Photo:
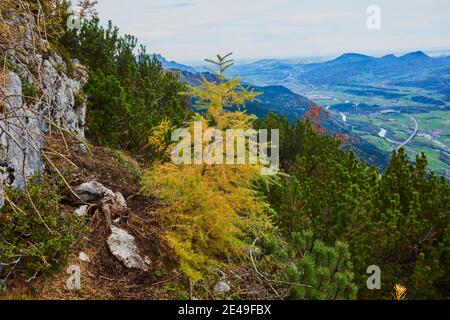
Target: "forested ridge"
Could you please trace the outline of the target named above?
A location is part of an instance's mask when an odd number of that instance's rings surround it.
[[[114,298],[297,299],[393,299],[394,285],[405,286],[407,299],[448,299],[450,295],[450,185],[428,169],[425,155],[418,155],[414,163],[409,162],[403,150],[393,153],[385,171],[369,166],[351,151],[351,141],[340,135],[328,136],[321,126],[322,109],[314,104],[304,118],[292,121],[281,115],[271,113],[261,120],[245,112],[245,103],[255,101],[259,94],[242,85],[238,77],[226,77],[225,72],[232,63],[232,56],[218,56],[210,61],[215,77],[194,88],[183,82],[177,72],[168,71],[132,36],[123,36],[111,22],[105,28],[96,17],[84,23],[80,30],[66,30],[67,2],[54,0],[46,7],[36,0],[21,0],[34,18],[43,20],[49,52],[57,52],[64,60],[61,72],[70,75],[73,58],[87,69],[89,77],[75,100],[86,104],[86,145],[91,152],[81,155],[73,153],[73,138],[47,132],[47,146],[51,147],[49,159],[59,158],[46,166],[45,173],[31,177],[26,192],[10,187],[5,188],[6,200],[0,216],[0,297],[55,298],[74,298],[64,291],[42,294],[45,281],[59,285],[65,282],[65,269],[79,252],[91,248],[96,270],[91,272],[113,280],[118,274],[140,290],[112,293],[91,283],[83,298]],[[204,129],[279,129],[281,172],[275,176],[260,176],[260,165],[176,165],[169,159],[174,146],[170,138],[174,129],[183,128],[192,133],[194,121],[202,122]],[[93,177],[110,188],[122,188],[129,207],[116,216],[114,203],[109,207],[97,204],[88,207],[89,213],[81,218],[73,214],[73,188]],[[121,263],[113,259],[105,246],[105,240],[115,224],[137,237],[140,249],[152,260],[139,275],[113,265]],[[0,38],[0,57],[3,62],[2,76],[16,69],[10,52],[6,49],[9,39]],[[370,290],[366,287],[367,267],[377,265],[381,271],[381,290]],[[12,1],[1,1],[0,11],[5,19],[10,10],[22,10]],[[38,89],[28,82],[28,96],[39,96]],[[0,20],[0,29],[4,34],[9,26]],[[144,289],[151,289],[155,295],[146,295]],[[113,222],[118,215],[120,223]]]

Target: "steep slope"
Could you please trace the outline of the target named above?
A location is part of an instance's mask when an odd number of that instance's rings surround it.
[[[270,112],[275,112],[284,113],[292,117],[298,117],[302,115],[307,111],[310,104],[310,100],[302,96],[295,93],[283,86],[263,86],[265,87],[249,85],[250,88],[257,92],[261,92],[262,94],[258,96],[257,101],[251,102],[246,104],[249,113],[257,115],[258,117],[262,117],[266,115]],[[179,70],[181,75],[181,79],[193,86],[201,85],[203,77],[210,81],[214,81],[214,76],[210,73],[193,73]]]
[[[44,169],[43,162],[44,134],[50,130],[69,130],[81,140],[84,139],[84,128],[86,108],[80,89],[87,80],[87,70],[76,61],[66,61],[54,51],[48,51],[49,43],[39,32],[39,27],[33,16],[25,11],[18,12],[6,9],[1,13],[5,20],[0,22],[8,31],[0,40],[0,58],[8,63],[1,72],[4,82],[0,89],[0,105],[4,111],[0,120],[0,187],[0,207],[4,204],[3,193],[3,188],[10,185],[21,189],[25,188],[26,179],[37,173],[42,173]]]
[[[290,90],[283,86],[264,86],[266,87],[251,86],[252,90],[263,93],[258,97],[258,101],[247,103],[247,107],[249,112],[254,114],[261,118],[271,112],[283,113],[292,118],[302,117],[308,109],[311,102],[310,100],[300,95],[294,93]]]

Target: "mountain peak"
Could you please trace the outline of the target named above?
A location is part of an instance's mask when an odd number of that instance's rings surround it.
[[[382,57],[378,59],[381,63],[396,63],[398,59],[398,57],[393,54],[387,54],[389,55],[382,56]]]
[[[197,71],[192,67],[186,65],[180,64],[174,61],[169,61],[163,56],[161,54],[155,53],[154,56],[161,64],[164,69],[174,70],[185,71],[192,73],[196,73]]]
[[[352,62],[365,61],[373,59],[372,57],[366,55],[355,53],[345,53],[338,57],[334,60],[331,62]]]
[[[422,51],[416,51],[404,55],[399,58],[405,59],[406,58],[428,58],[426,59],[431,58]]]
[[[336,59],[336,60],[341,59],[350,59],[357,58],[371,58],[369,56],[357,53],[345,53],[343,54],[337,58]]]

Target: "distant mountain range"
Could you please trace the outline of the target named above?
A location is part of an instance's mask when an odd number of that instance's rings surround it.
[[[361,82],[367,82],[373,78],[380,82],[396,85],[407,85],[434,88],[438,86],[440,91],[444,93],[450,93],[450,57],[433,58],[420,51],[416,51],[398,57],[392,54],[381,57],[376,57],[355,53],[346,53],[333,60],[320,63],[311,63],[307,64],[293,63],[288,60],[267,59],[247,64],[230,67],[229,75],[238,74],[248,82],[260,86],[282,85],[289,80],[318,86],[329,85],[361,85]],[[185,80],[193,84],[199,81],[198,72],[195,68],[172,61],[167,60],[159,54],[154,54],[165,69],[184,71]],[[438,84],[435,79],[439,78]]]
[[[320,63],[300,64],[302,63],[292,63],[287,60],[261,60],[250,64],[234,66],[229,72],[236,73],[244,77],[255,78],[258,80],[264,81],[266,75],[274,81],[282,81],[285,76],[290,74],[296,80],[314,85],[347,85],[351,83],[359,83],[361,79],[367,79],[367,77],[375,77],[379,80],[391,80],[399,76],[403,77],[410,74],[418,75],[420,73],[429,70],[435,70],[438,72],[447,72],[450,76],[450,57],[432,58],[421,51],[417,51],[398,57],[392,54],[377,58],[361,54],[353,53],[346,53],[333,60]]]
[[[432,58],[420,51],[398,57],[391,55],[387,55],[380,58],[376,58],[364,55],[349,53],[341,56],[334,60],[320,64],[306,65],[303,77],[308,79],[309,82],[316,84],[348,84],[351,80],[358,81],[358,78],[363,77],[369,73],[376,77],[388,79],[393,76],[399,75],[403,76],[412,72],[416,74],[425,69],[438,68],[448,65],[450,61],[443,59]]]
[[[192,73],[197,73],[197,71],[192,67],[182,64],[180,64],[174,61],[168,61],[166,58],[159,54],[154,54],[154,56],[161,64],[164,69],[169,70],[177,70],[184,71]]]
[[[400,56],[390,55],[376,57],[355,53],[347,53],[328,61],[317,63],[304,63],[293,60],[266,59],[246,64],[236,65],[229,69],[228,75],[238,75],[256,91],[262,92],[257,101],[247,104],[247,111],[262,118],[270,112],[282,113],[292,120],[304,115],[312,101],[325,106],[330,111],[330,115],[324,124],[330,134],[338,133],[346,133],[352,136],[353,145],[360,158],[380,167],[385,167],[390,151],[389,147],[381,144],[379,134],[381,125],[389,125],[389,117],[383,116],[383,112],[392,110],[396,112],[413,114],[427,112],[436,112],[437,117],[442,117],[439,112],[450,111],[450,57],[431,57],[419,50]],[[201,84],[203,76],[213,82],[214,75],[207,72],[201,72],[191,67],[172,61],[168,61],[160,55],[155,55],[165,69],[179,71],[182,79],[194,86]],[[441,142],[447,139],[446,131],[439,128],[437,123],[435,127],[438,131],[429,129],[434,122],[420,123],[422,136],[429,136],[439,131],[443,135]],[[415,153],[425,147],[435,151],[441,150],[438,142],[425,142],[421,140],[413,146]],[[408,124],[399,124],[397,132],[408,133]],[[374,115],[384,123],[377,125],[368,122]],[[359,121],[351,123],[347,121],[348,115],[357,116]]]

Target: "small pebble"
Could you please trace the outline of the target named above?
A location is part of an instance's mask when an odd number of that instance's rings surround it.
[[[83,261],[84,262],[90,262],[90,259],[88,255],[84,252],[80,252],[79,255],[79,260]]]

